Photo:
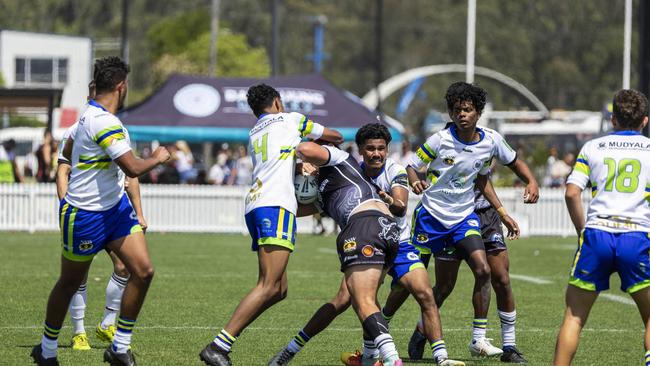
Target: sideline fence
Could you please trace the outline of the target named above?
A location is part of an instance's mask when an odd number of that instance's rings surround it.
[[[150,185],[142,184],[141,189],[144,213],[151,231],[164,232],[247,233],[244,218],[244,199],[247,187],[178,185]],[[58,202],[56,198],[56,188],[54,184],[0,184],[0,231],[57,231],[59,222],[58,217]],[[520,224],[523,235],[535,235],[568,236],[575,235],[564,201],[564,189],[541,188],[539,202],[534,205],[524,204],[522,199],[523,189],[513,188],[498,188],[497,192],[506,209]],[[315,226],[312,218],[299,218],[298,223],[298,231],[304,233],[313,232]],[[409,202],[409,215],[419,200],[418,196],[411,194]],[[325,219],[324,223],[327,228],[333,229],[335,224],[329,219]],[[586,193],[582,198],[586,206],[590,198]]]

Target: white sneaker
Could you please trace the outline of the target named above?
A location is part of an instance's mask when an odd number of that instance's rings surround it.
[[[470,342],[469,347],[470,354],[474,357],[491,357],[500,356],[503,352],[503,350],[492,345],[490,342],[491,339],[485,338],[478,339],[474,339]]]

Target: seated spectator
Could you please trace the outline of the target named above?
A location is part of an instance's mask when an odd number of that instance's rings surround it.
[[[563,159],[555,161],[551,167],[550,171],[551,179],[551,187],[556,188],[564,186],[566,179],[571,172],[574,163],[575,155],[571,153],[565,153]]]
[[[181,183],[192,183],[196,177],[198,171],[193,167],[194,163],[194,159],[191,151],[188,145],[185,141],[178,141],[175,145],[177,149],[174,153],[174,157],[176,168],[179,174]]]

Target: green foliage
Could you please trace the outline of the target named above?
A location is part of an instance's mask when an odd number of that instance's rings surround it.
[[[5,87],[5,81],[1,72],[0,73],[0,88]]]
[[[10,114],[9,119],[9,127],[45,127],[46,123],[36,118],[30,116]]]
[[[266,51],[261,47],[254,48],[248,44],[244,35],[233,33],[229,30],[222,28],[218,34],[217,43],[217,66],[215,76],[240,77],[267,77],[270,72],[270,68]],[[175,53],[166,53],[161,55],[153,66],[154,77],[155,83],[162,83],[170,74],[177,73],[208,75],[210,58],[209,52],[210,46],[210,32],[204,32],[187,44],[181,52]]]
[[[210,30],[210,20],[209,13],[205,11],[199,10],[186,13],[170,18],[166,18],[155,24],[147,31],[147,38],[153,59],[158,59],[165,54],[176,55],[184,52],[190,43],[194,42],[199,36]]]

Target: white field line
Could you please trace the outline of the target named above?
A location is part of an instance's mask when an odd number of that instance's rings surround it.
[[[330,248],[318,248],[318,252],[329,254],[338,254],[337,250]]]
[[[191,325],[183,326],[135,326],[139,330],[177,331],[180,330],[212,330],[217,332],[218,328],[214,326]],[[639,329],[621,328],[584,328],[583,331],[592,332],[625,333],[637,333],[643,331]],[[524,327],[519,327],[516,332],[543,333],[556,333],[559,329],[556,327],[541,328],[535,327],[530,328]],[[0,330],[29,330],[42,329],[42,325],[34,325],[30,326],[0,326]],[[246,330],[261,331],[285,331],[296,330],[286,327],[250,327]],[[363,329],[351,327],[352,328],[326,328],[325,332],[347,333],[348,332],[359,332]],[[466,328],[445,328],[444,332],[471,332],[470,326]],[[390,332],[401,333],[411,333],[414,328],[390,328]],[[62,328],[71,328],[71,326],[65,326]]]
[[[606,294],[600,294],[600,297],[603,297],[609,300],[629,305],[635,305],[636,307],[636,304],[632,299],[625,297],[617,295],[605,293]]]
[[[519,280],[536,284],[541,285],[550,284],[554,282],[538,277],[514,274],[510,273],[510,278]]]

